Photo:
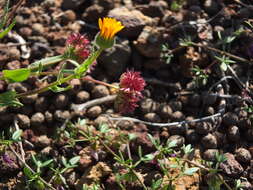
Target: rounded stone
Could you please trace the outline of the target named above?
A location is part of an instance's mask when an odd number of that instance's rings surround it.
[[[31,121],[31,125],[34,126],[40,126],[45,120],[45,118],[43,114],[39,112],[35,113],[33,116],[32,114]]]
[[[106,87],[102,85],[98,85],[94,87],[92,91],[92,97],[95,98],[99,98],[104,97],[109,95],[110,93],[107,87]]]
[[[235,157],[238,162],[243,163],[249,163],[252,158],[251,154],[249,153],[251,152],[244,148],[240,148],[236,150],[235,153]]]
[[[95,118],[99,116],[102,112],[102,108],[99,106],[94,106],[90,108],[87,110],[87,113],[88,117],[93,118]]]
[[[201,144],[205,147],[203,148],[209,149],[213,149],[217,148],[217,140],[215,136],[209,133],[210,134],[208,134],[201,139]]]

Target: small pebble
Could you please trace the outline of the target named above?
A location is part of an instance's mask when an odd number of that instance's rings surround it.
[[[87,110],[87,113],[88,117],[93,118],[95,118],[99,116],[102,112],[102,108],[99,106],[94,106],[90,108]]]
[[[42,125],[45,120],[45,118],[43,114],[39,112],[35,113],[31,118],[31,125],[34,126],[38,126]]]
[[[207,149],[213,149],[217,148],[217,140],[215,136],[209,133],[210,134],[208,134],[201,139],[201,144]]]
[[[104,97],[109,95],[110,93],[107,87],[106,87],[102,85],[98,85],[94,87],[92,91],[92,97],[95,98],[99,98]]]
[[[252,158],[251,154],[249,153],[251,152],[244,148],[240,148],[236,150],[235,153],[235,157],[238,162],[243,163],[249,163]]]

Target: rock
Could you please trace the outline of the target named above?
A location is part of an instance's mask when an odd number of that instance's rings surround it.
[[[199,134],[193,129],[188,129],[187,131],[186,129],[186,134],[185,135],[186,139],[189,143],[194,144],[199,142],[200,138]]]
[[[103,179],[104,179],[109,176],[110,172],[111,174],[112,172],[111,168],[105,163],[103,162],[98,162],[97,164],[85,170],[85,171],[81,178],[77,180],[76,185],[76,190],[81,190],[84,183],[85,184],[89,184],[96,183]]]
[[[205,0],[204,4],[202,5],[204,5],[204,9],[208,14],[212,15],[216,14],[219,10],[219,5],[216,0]]]
[[[227,134],[228,140],[232,142],[238,142],[240,139],[240,132],[238,127],[236,126],[230,126],[228,129]]]
[[[44,112],[48,109],[49,103],[47,98],[43,96],[41,97],[39,97],[37,98],[34,106],[36,111],[39,112]]]
[[[80,171],[83,170],[84,170],[92,164],[92,159],[93,161],[91,154],[92,156],[92,150],[88,147],[86,147],[80,151],[79,154],[80,158],[79,163],[79,167]]]
[[[167,9],[168,9],[168,5],[166,1],[159,0],[157,1],[151,1],[148,5],[146,4],[138,5],[137,4],[136,9],[140,11],[145,15],[146,15],[150,17],[158,17],[162,18],[164,16],[166,8]]]
[[[33,25],[32,23],[33,35],[40,35],[44,34],[45,30],[44,26],[42,24],[38,23],[34,23]]]
[[[247,130],[245,135],[247,140],[251,142],[253,142],[253,129],[252,128]]]
[[[122,22],[122,24],[126,27],[119,33],[123,36],[129,38],[136,38],[141,32],[145,25],[152,25],[156,24],[157,21],[147,16],[143,15],[140,11],[136,10],[128,10],[128,9],[124,7],[119,7],[121,8],[114,8],[113,10],[109,11],[108,16],[111,17],[112,17]]]
[[[60,17],[61,21],[61,24],[65,25],[69,23],[70,22],[72,22],[76,20],[76,15],[74,11],[70,10],[66,10]]]
[[[53,120],[53,114],[51,112],[47,111],[45,113],[45,121],[49,123],[51,123]]]
[[[208,161],[212,161],[212,162],[216,161],[216,154],[220,153],[219,152],[219,150],[217,149],[207,149],[203,154],[203,158]]]
[[[32,35],[32,29],[29,27],[21,27],[19,30],[19,34],[24,37],[26,38]]]
[[[199,94],[192,94],[194,95],[190,96],[188,102],[189,106],[197,107],[198,108],[200,106],[201,102],[201,98]]]
[[[6,69],[8,70],[12,70],[19,69],[21,67],[21,63],[19,61],[15,60],[15,61],[8,62],[6,65]]]
[[[20,93],[27,92],[30,88],[30,86],[28,84],[15,82],[16,83],[12,83],[8,84],[8,85],[7,89],[10,90],[17,91],[15,92]]]
[[[169,130],[169,134],[174,135],[184,135],[187,130],[188,126],[187,128],[187,125],[172,125],[174,126],[170,126],[168,130]]]
[[[211,133],[213,129],[213,125],[209,122],[200,122],[196,124],[195,129],[198,134],[205,135],[209,133],[210,131]]]
[[[90,94],[86,91],[81,91],[77,93],[76,98],[76,103],[79,104],[83,103],[89,100],[90,98]]]
[[[94,106],[90,108],[87,110],[87,113],[88,117],[93,118],[95,118],[99,116],[102,112],[102,108],[99,106]]]
[[[54,118],[55,120],[63,122],[64,121],[67,119],[70,119],[71,116],[69,111],[65,110],[56,110],[54,114]]]
[[[74,93],[79,91],[80,89],[81,91],[82,85],[81,80],[79,79],[72,79],[70,82],[70,84],[71,88],[72,86],[71,91],[75,92]]]
[[[151,112],[156,112],[156,111],[158,107],[155,101],[150,98],[146,98],[140,101],[140,106],[139,108],[143,114]]]
[[[104,97],[109,95],[110,93],[108,89],[108,88],[103,85],[98,85],[94,87],[91,93],[93,98],[99,98]]]
[[[30,118],[26,115],[21,114],[17,114],[16,117],[18,124],[20,127],[21,128],[25,129],[30,127]]]
[[[161,27],[157,27],[145,26],[145,27],[142,32],[134,43],[135,48],[144,56],[150,58],[159,58],[161,53],[161,46],[163,43],[165,39],[163,35],[165,28]]]
[[[171,116],[171,120],[174,121],[181,121],[185,119],[185,118],[184,114],[180,111],[178,111],[174,112]]]
[[[21,101],[25,104],[34,104],[32,103],[36,102],[37,98],[38,98],[38,94],[35,94],[21,98]]]
[[[182,102],[177,100],[171,100],[169,103],[170,107],[172,108],[173,112],[177,111],[181,111],[182,109]]]
[[[138,151],[138,147],[141,146],[142,148],[143,154],[148,154],[156,150],[150,139],[148,138],[147,133],[148,132],[141,132],[137,133],[133,133],[136,134],[136,138],[134,140],[130,141],[130,146],[131,150],[132,150],[137,153]]]
[[[34,114],[31,118],[31,125],[37,127],[35,126],[40,126],[44,123],[45,119],[44,115],[42,113],[38,112]]]
[[[73,10],[80,8],[80,5],[86,1],[84,0],[63,0],[62,5],[62,9],[66,10],[71,9],[75,9]]]
[[[65,94],[57,94],[55,98],[54,104],[56,108],[60,109],[64,109],[68,104],[69,106],[69,99],[67,95]]]
[[[251,154],[249,153],[251,152],[244,148],[240,148],[235,151],[235,156],[236,160],[240,163],[249,163],[252,158]]]
[[[184,146],[183,145],[185,142],[185,138],[183,136],[177,135],[173,135],[169,137],[168,140],[168,141],[172,142],[170,141],[176,141],[177,148],[178,147]]]
[[[220,167],[224,173],[228,175],[229,177],[236,178],[240,177],[240,176],[243,172],[244,170],[242,166],[237,162],[233,154],[229,153],[225,153],[224,155],[227,159],[227,160],[220,164]]]
[[[116,78],[118,77],[125,71],[126,67],[127,64],[130,59],[131,53],[131,49],[129,45],[129,41],[127,40],[124,40],[120,41],[116,41],[116,44],[111,48],[104,50],[100,57],[99,55],[98,61],[105,70],[107,74],[111,77]]]
[[[238,119],[238,118],[237,114],[230,112],[228,112],[224,114],[222,122],[224,123],[224,125],[228,126],[237,125]]]
[[[9,47],[7,53],[6,51],[8,58],[9,61],[20,60],[21,52],[15,47]]]
[[[117,127],[118,127],[123,130],[129,130],[133,129],[134,125],[135,124],[131,121],[124,120],[117,122]]]
[[[217,140],[215,136],[209,133],[210,134],[208,134],[201,139],[201,144],[205,147],[203,148],[209,149],[213,149],[217,148]]]
[[[150,122],[155,122],[153,123],[161,122],[161,120],[158,114],[154,113],[148,113],[144,115],[144,120]]]
[[[109,122],[108,118],[104,116],[100,115],[102,116],[98,116],[94,121],[96,126],[100,126],[99,125],[104,123],[105,124]]]
[[[170,119],[172,115],[173,112],[170,106],[165,104],[164,104],[160,106],[159,109],[159,114],[161,117],[162,118],[166,120]]]
[[[84,12],[82,15],[82,17],[83,19],[88,21],[91,22],[97,22],[98,19],[103,17],[107,15],[106,14],[104,7],[101,6],[97,4],[92,4],[94,5],[89,6]]]
[[[44,148],[49,146],[51,143],[51,139],[49,138],[45,135],[42,135],[36,138],[36,146],[41,147],[39,148]]]

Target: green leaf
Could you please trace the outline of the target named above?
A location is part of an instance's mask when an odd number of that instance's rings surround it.
[[[128,136],[129,141],[133,140],[137,138],[137,135],[133,133],[129,133]]]
[[[156,181],[152,181],[151,189],[154,190],[158,190],[160,188],[163,181],[162,177],[161,179],[159,179]]]
[[[22,130],[20,129],[18,130],[17,130],[13,133],[12,138],[12,140],[16,141],[20,141],[21,140]]]
[[[72,88],[71,87],[70,85],[65,88],[64,87],[60,87],[56,85],[55,86],[48,88],[51,90],[56,93],[66,91]]]
[[[74,157],[69,160],[69,162],[72,166],[78,163],[80,159],[80,156],[76,156]]]
[[[175,140],[171,141],[168,141],[167,144],[168,148],[172,148],[177,146],[177,141]]]
[[[103,123],[99,125],[99,131],[102,133],[106,133],[110,132],[110,130],[107,124]]]
[[[31,170],[26,167],[24,167],[23,171],[26,176],[30,179],[33,177],[33,174]]]
[[[42,163],[41,166],[42,167],[44,167],[52,163],[53,161],[53,159],[49,159],[51,160],[48,160]]]
[[[11,32],[10,31],[14,26],[16,22],[17,21],[13,21],[11,24],[0,33],[0,39],[1,39],[9,33],[7,32]]]
[[[50,65],[61,61],[65,59],[63,55],[57,55],[59,56],[55,56],[42,59],[33,63],[28,66],[29,70],[30,68],[32,72],[41,71],[42,69],[40,68],[44,67],[43,68],[47,66],[51,66]]]
[[[67,167],[68,166],[66,158],[63,156],[62,157],[62,162],[65,167]]]
[[[12,70],[3,70],[3,76],[11,82],[21,82],[27,79],[30,75],[30,69],[24,68],[20,69]]]
[[[184,172],[185,175],[192,175],[200,169],[196,167],[191,167],[193,168],[187,168]]]
[[[23,104],[19,102],[19,101],[16,97],[16,92],[14,91],[8,91],[4,93],[1,93],[0,96],[0,107],[3,106],[22,106]]]
[[[155,154],[148,154],[141,158],[142,160],[143,161],[149,161],[153,160],[155,156],[153,155]]]

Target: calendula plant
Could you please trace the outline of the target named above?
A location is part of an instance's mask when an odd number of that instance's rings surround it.
[[[113,46],[115,42],[115,35],[125,27],[120,22],[113,18],[103,18],[98,21],[100,30],[94,39],[94,43],[90,43],[86,36],[77,33],[70,35],[66,42],[66,51],[61,55],[45,58],[30,64],[28,68],[24,68],[13,70],[3,70],[0,79],[5,80],[10,83],[13,82],[22,82],[26,80],[31,76],[38,76],[42,75],[53,74],[57,76],[57,80],[43,87],[30,91],[22,93],[17,93],[14,91],[10,91],[0,94],[0,106],[22,106],[22,104],[19,100],[20,98],[44,92],[50,90],[54,92],[60,92],[65,91],[71,88],[71,86],[63,87],[63,85],[73,79],[79,79],[84,76],[88,70],[92,70],[92,67],[98,57],[102,51]],[[117,103],[116,104],[120,112],[124,112],[133,111],[137,107],[137,103],[142,96],[140,92],[144,89],[145,83],[141,77],[139,72],[128,71],[122,75],[120,79],[120,87],[114,86],[114,87],[118,93]],[[66,69],[64,64],[58,72],[44,72],[45,69],[61,61],[70,62],[74,67],[74,69]]]

